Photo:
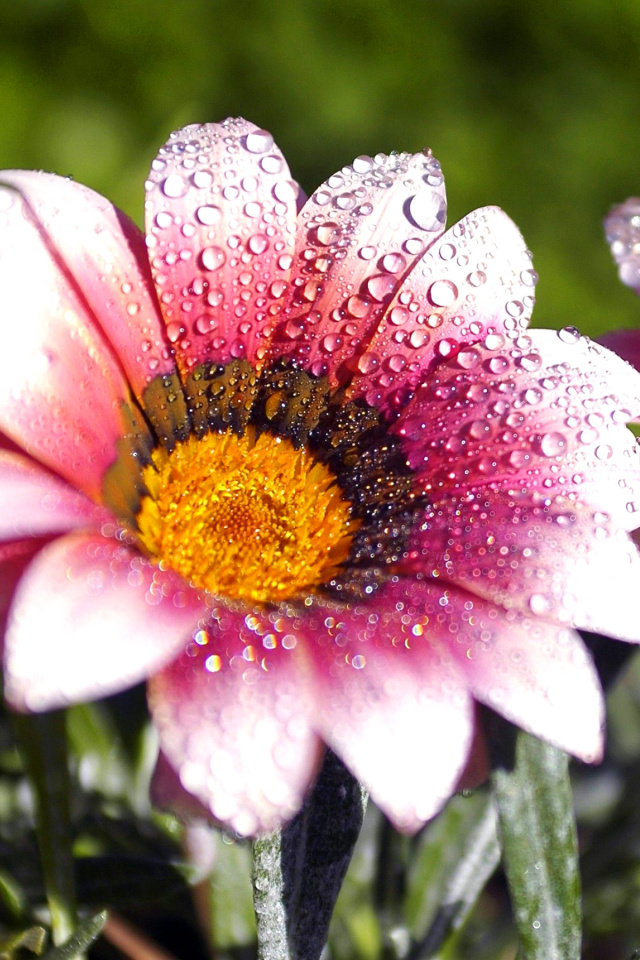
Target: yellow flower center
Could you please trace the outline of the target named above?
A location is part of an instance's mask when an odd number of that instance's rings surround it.
[[[229,432],[209,434],[177,443],[171,453],[159,447],[152,452],[152,462],[144,468],[143,477],[148,494],[143,498],[136,519],[140,540],[145,548],[198,587],[213,593],[252,602],[276,602],[315,588],[333,577],[347,558],[353,534],[358,527],[331,471],[304,449],[298,450],[287,440],[249,429],[242,437]]]

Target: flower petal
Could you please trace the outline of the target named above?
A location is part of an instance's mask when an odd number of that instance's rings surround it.
[[[436,624],[442,589],[422,582],[402,581],[381,588],[370,603],[351,608],[319,602],[306,612],[296,632],[303,635],[315,668],[315,707],[319,732],[362,782],[399,829],[413,832],[436,813],[454,790],[466,761],[473,732],[473,709],[461,673],[457,670],[446,645],[447,627]]]
[[[518,488],[509,492],[485,487],[463,495],[444,498],[429,513],[411,540],[404,570],[441,578],[498,604],[549,620],[640,643],[640,624],[634,604],[629,602],[640,581],[640,555],[628,535],[613,524],[608,516],[588,507],[558,498],[550,502]]]
[[[174,364],[169,352],[147,258],[144,235],[128,217],[100,195],[84,186],[55,175],[29,171],[2,171],[0,182],[10,185],[19,191],[49,248],[53,251],[61,267],[73,280],[94,320],[115,350],[133,389],[139,400],[152,378],[173,372]],[[20,251],[29,263],[29,278],[37,276],[27,253]]]
[[[213,611],[206,627],[184,653],[149,682],[149,703],[163,752],[178,772],[184,788],[205,803],[215,817],[246,836],[271,830],[295,814],[320,763],[322,748],[309,723],[309,707],[296,651],[277,644],[265,617],[246,617],[246,607],[238,610],[221,607]],[[254,627],[263,624],[263,633],[247,626],[250,619]]]
[[[152,271],[165,318],[169,339],[175,346],[177,362],[184,377],[203,361],[221,364],[240,357],[255,361],[264,332],[286,287],[294,247],[297,187],[291,180],[288,168],[271,135],[242,119],[230,119],[220,124],[190,125],[174,133],[153,162],[147,185],[146,215],[147,239]]]
[[[5,646],[5,697],[17,710],[44,710],[117,692],[143,679],[149,672],[160,668],[185,645],[204,609],[197,595],[181,578],[150,563],[119,542],[96,534],[70,534],[45,546],[26,571],[17,588],[10,613]]]
[[[29,452],[95,499],[99,499],[102,477],[116,456],[115,445],[123,430],[118,404],[129,399],[129,388],[110,349],[92,319],[83,300],[30,207],[14,189],[0,186],[0,284],[3,294],[3,348],[0,354],[0,429]]]
[[[448,587],[446,593],[449,603],[464,608],[475,627],[474,636],[468,636],[450,647],[463,671],[470,690],[476,698],[524,729],[587,762],[597,762],[603,757],[604,702],[596,670],[579,636],[569,629],[512,611],[498,611],[493,605]]]
[[[313,194],[300,213],[293,284],[283,312],[283,319],[275,333],[272,354],[292,359],[318,376],[328,373],[332,387],[346,382],[355,372],[359,354],[363,352],[386,306],[419,256],[444,230],[446,207],[444,181],[439,162],[428,151],[418,154],[395,154],[391,156],[360,157],[332,177]]]
[[[640,205],[640,198],[631,197],[621,204],[613,208],[607,216],[604,222],[606,239],[610,246],[611,252],[618,266],[620,280],[640,294],[640,257],[638,253],[638,246],[640,242],[640,227],[639,223]]]
[[[13,593],[25,569],[37,553],[43,546],[45,541],[41,539],[30,538],[25,540],[6,542],[0,543],[0,644],[3,644],[8,614]]]
[[[501,484],[508,490],[523,485],[547,497],[559,492],[610,513],[626,530],[637,527],[636,511],[640,508],[640,459],[635,441],[626,424],[640,409],[640,375],[612,353],[569,329],[560,331],[535,330],[519,338],[516,345],[502,339],[499,346],[474,344],[438,366],[391,429],[404,438],[409,462],[419,478],[419,485],[433,497],[443,491]]]
[[[350,396],[361,397],[391,414],[402,408],[418,383],[424,380],[426,371],[450,355],[494,334],[513,338],[527,327],[534,302],[534,287],[538,277],[532,269],[531,256],[519,231],[507,215],[495,207],[484,207],[466,216],[433,244],[411,272],[390,302],[366,352],[359,362],[360,375],[350,387]]]
[[[110,516],[65,483],[49,474],[24,457],[0,449],[0,497],[4,509],[0,517],[0,540],[13,540],[20,537],[32,537],[61,532],[77,527],[93,527],[109,520]]]

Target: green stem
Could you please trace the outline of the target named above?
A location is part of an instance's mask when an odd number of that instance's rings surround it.
[[[36,826],[43,871],[45,890],[50,911],[53,940],[56,945],[62,944],[71,936],[77,925],[72,848],[72,836],[69,803],[69,781],[65,716],[63,711],[54,711],[46,714],[14,715],[14,726],[27,773],[35,798]]]

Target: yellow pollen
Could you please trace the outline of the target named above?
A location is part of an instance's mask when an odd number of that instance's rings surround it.
[[[196,585],[215,594],[256,602],[278,602],[303,591],[310,591],[333,577],[347,559],[353,535],[360,523],[350,517],[350,505],[344,498],[332,472],[305,450],[296,450],[288,440],[249,430],[241,437],[229,432],[209,434],[178,443],[171,453],[159,447],[152,452],[152,462],[144,468],[143,477],[148,493],[143,499],[136,520],[143,548]]]

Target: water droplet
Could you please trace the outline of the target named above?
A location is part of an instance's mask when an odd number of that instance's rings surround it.
[[[256,234],[251,236],[248,242],[249,251],[257,255],[262,254],[268,247],[268,238],[262,234]]]
[[[366,286],[368,292],[375,301],[382,302],[387,298],[393,295],[397,285],[397,283],[392,276],[386,275],[377,275],[368,279]]]
[[[389,313],[388,318],[391,323],[396,326],[401,326],[409,319],[409,311],[404,307],[394,306]]]
[[[352,167],[355,173],[362,174],[369,173],[373,168],[373,161],[370,156],[363,155],[358,157],[353,162]]]
[[[565,454],[567,450],[567,441],[565,436],[561,432],[553,431],[543,435],[540,439],[539,448],[543,456],[548,457],[554,457]]]
[[[491,435],[491,426],[489,422],[485,420],[475,420],[470,423],[468,429],[469,434],[473,439],[480,440],[485,439]]]
[[[162,185],[162,190],[165,195],[170,198],[175,199],[185,196],[188,191],[189,187],[188,183],[178,174],[170,174],[164,181]]]
[[[340,225],[332,221],[326,221],[317,228],[316,234],[318,242],[324,246],[329,246],[337,241],[341,237],[342,231]]]
[[[477,350],[471,348],[466,350],[461,350],[458,354],[456,358],[457,361],[460,366],[465,369],[469,369],[476,365],[480,361],[480,356]]]
[[[226,256],[223,250],[217,246],[210,246],[204,248],[201,253],[201,262],[204,269],[208,271],[216,271],[222,267],[226,260]]]
[[[347,311],[353,316],[357,318],[361,318],[367,315],[370,307],[370,302],[361,297],[353,295],[347,302]]]
[[[476,287],[483,285],[486,281],[486,275],[482,270],[478,270],[471,273],[467,276],[467,280],[471,286]]]
[[[568,326],[558,331],[558,336],[562,342],[569,344],[573,344],[577,342],[581,339],[581,335],[578,329],[573,326]]]
[[[529,601],[529,608],[534,615],[543,617],[552,611],[554,604],[553,598],[544,594],[536,593],[530,596]]]
[[[361,248],[359,252],[359,256],[365,261],[369,261],[375,257],[377,252],[376,247],[372,246],[366,246]]]
[[[372,353],[366,352],[359,358],[357,366],[359,371],[364,374],[369,374],[375,371],[378,367],[380,363],[378,356]]]
[[[424,190],[411,197],[408,203],[408,212],[410,220],[419,228],[430,232],[442,231],[446,216],[446,203],[441,194],[434,190]]]
[[[400,253],[391,253],[384,256],[381,263],[382,269],[391,274],[396,274],[403,270],[406,264],[405,258]]]
[[[288,180],[280,180],[275,185],[273,189],[273,196],[281,203],[287,203],[294,202],[298,195],[299,190],[298,186],[295,182]]]
[[[199,207],[196,211],[196,217],[201,224],[209,226],[215,224],[220,220],[222,213],[219,207],[211,205],[206,205]]]
[[[506,303],[505,307],[506,311],[511,317],[516,318],[520,317],[524,311],[524,305],[519,301],[515,300],[511,300]]]
[[[333,353],[342,345],[342,338],[336,334],[329,334],[322,339],[321,344],[322,348],[328,353]]]
[[[428,297],[431,303],[435,306],[447,307],[453,304],[456,300],[458,296],[458,290],[454,283],[448,280],[438,280],[431,284],[428,291]]]
[[[600,460],[606,460],[610,459],[613,455],[613,450],[611,446],[607,444],[600,444],[595,450],[595,456]]]
[[[255,130],[248,134],[245,141],[246,148],[250,153],[259,154],[265,153],[272,148],[274,143],[272,135],[267,130]]]

